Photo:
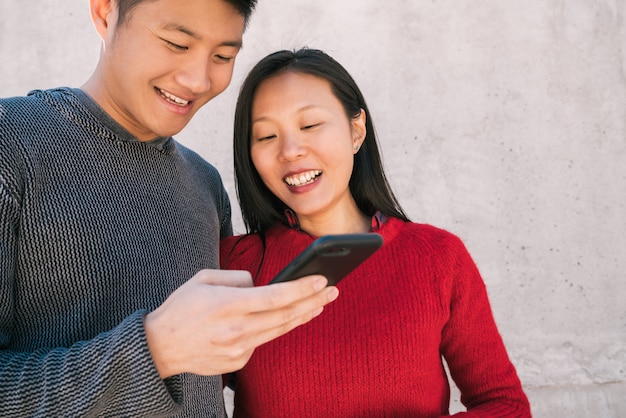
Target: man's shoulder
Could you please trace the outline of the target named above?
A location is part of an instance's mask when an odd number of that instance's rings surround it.
[[[76,111],[72,101],[77,99],[75,94],[70,88],[59,88],[47,90],[33,90],[24,96],[19,96],[0,98],[0,151],[3,159],[9,158],[14,161],[18,159],[29,160],[51,146],[62,148],[73,136],[73,132],[79,125],[76,121]]]
[[[55,107],[54,103],[61,103],[69,97],[76,97],[71,88],[60,87],[59,88],[44,90],[31,90],[25,95],[0,98],[0,123],[16,122],[27,123],[37,123],[41,121],[37,117],[43,113],[48,113]]]
[[[4,97],[0,97],[0,103],[6,104],[17,103],[29,103],[47,101],[53,98],[68,97],[76,97],[75,89],[67,87],[55,87],[57,88],[43,89],[35,89],[29,90],[26,94]]]
[[[27,95],[6,97],[0,98],[0,121],[17,116],[19,114],[29,110],[35,104],[41,100],[38,96],[39,89],[28,93]]]
[[[192,149],[173,139],[171,139],[175,141],[177,151],[180,156],[185,159],[189,165],[193,167],[200,172],[205,176],[213,177],[221,180],[221,176],[217,168],[211,163],[197,152]]]

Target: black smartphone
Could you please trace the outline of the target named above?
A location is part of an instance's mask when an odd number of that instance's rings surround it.
[[[375,233],[360,233],[358,234],[343,234],[322,236],[312,243],[277,275],[272,280],[270,284],[293,280],[307,275],[318,274],[324,275],[328,280],[328,285],[335,285],[344,277],[382,246],[383,242],[382,235]]]

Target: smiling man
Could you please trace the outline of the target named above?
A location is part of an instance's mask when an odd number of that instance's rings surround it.
[[[219,240],[232,233],[229,200],[216,168],[171,138],[186,126],[198,109],[227,88],[255,0],[91,0],[91,18],[102,40],[101,58],[92,76],[82,88],[62,88],[31,92],[28,96],[0,99],[0,382],[1,416],[224,416],[221,375],[242,368],[256,347],[318,316],[325,305],[337,297],[336,287],[326,287],[326,278],[313,276],[288,283],[254,288],[248,271],[219,271]]]
[[[242,45],[245,17],[230,3],[223,1],[185,1],[183,7],[178,0],[144,1],[132,11],[130,17],[119,25],[117,11],[113,9],[111,1],[92,1],[92,19],[97,30],[104,43],[100,61],[93,75],[83,89],[112,117],[139,140],[144,141],[177,133],[187,124],[198,109],[225,90],[230,82],[236,57]]]

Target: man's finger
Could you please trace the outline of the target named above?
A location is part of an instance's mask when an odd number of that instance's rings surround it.
[[[196,280],[208,285],[247,288],[253,286],[251,275],[248,271],[242,270],[203,270],[197,273],[192,280]]]
[[[265,286],[255,287],[254,292],[246,292],[248,296],[245,302],[250,312],[262,312],[280,310],[289,306],[299,301],[312,297],[313,295],[325,293],[327,298],[327,291],[326,287],[328,282],[324,276],[316,275],[312,275],[297,280]],[[318,306],[326,305],[330,300],[324,299],[324,303]]]
[[[316,295],[306,302],[299,303],[289,308],[278,310],[254,313],[252,321],[257,322],[256,327],[259,331],[253,337],[249,342],[254,346],[258,346],[270,341],[287,333],[299,326],[304,324],[312,320],[323,312],[325,305],[335,300],[339,293],[336,287],[328,287],[321,295]],[[265,332],[261,330],[265,328]]]

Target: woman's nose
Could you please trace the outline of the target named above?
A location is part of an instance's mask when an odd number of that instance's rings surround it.
[[[307,151],[305,144],[297,135],[292,133],[293,134],[284,135],[281,141],[280,158],[286,161],[293,161],[305,155]]]

